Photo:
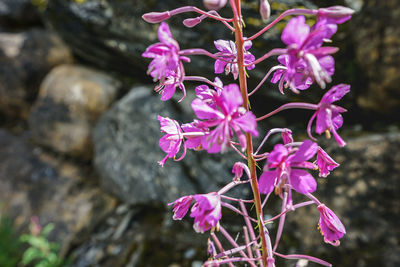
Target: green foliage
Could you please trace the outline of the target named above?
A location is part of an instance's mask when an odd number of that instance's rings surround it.
[[[21,244],[14,230],[12,221],[0,215],[0,267],[12,267],[16,266],[20,258]]]
[[[20,241],[29,244],[29,246],[23,254],[21,262],[23,266],[30,265],[37,267],[58,267],[65,266],[64,260],[58,256],[58,252],[60,247],[58,243],[50,242],[47,238],[49,234],[54,228],[54,224],[48,224],[38,233],[27,234],[20,237]],[[33,225],[32,227],[32,228],[36,225]]]

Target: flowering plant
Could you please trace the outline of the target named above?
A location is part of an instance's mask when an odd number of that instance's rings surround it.
[[[338,217],[312,194],[317,188],[317,182],[308,170],[319,170],[319,177],[327,177],[338,165],[317,143],[317,139],[312,136],[312,125],[316,122],[315,132],[319,134],[325,133],[328,138],[331,132],[340,147],[346,144],[336,131],[343,125],[342,113],[347,110],[333,104],[349,92],[350,86],[343,83],[329,89],[318,104],[292,102],[284,105],[264,115],[257,118],[250,109],[249,100],[272,75],[271,83],[278,83],[278,89],[283,94],[286,88],[297,94],[308,89],[314,82],[324,89],[335,71],[333,54],[337,52],[338,48],[324,45],[337,32],[337,25],[350,20],[353,10],[339,6],[316,9],[291,9],[284,12],[258,32],[250,37],[244,37],[243,31],[244,27],[240,0],[203,0],[204,5],[209,11],[202,10],[193,6],[184,6],[169,11],[145,13],[142,18],[150,23],[161,23],[158,32],[159,43],[149,46],[142,56],[152,59],[147,72],[159,83],[154,90],[161,93],[161,101],[170,100],[178,88],[183,92],[182,101],[186,95],[184,81],[194,81],[202,83],[195,88],[196,98],[192,101],[191,106],[197,118],[190,123],[182,124],[171,118],[158,117],[164,135],[158,143],[166,155],[159,163],[163,167],[168,159],[180,160],[185,157],[187,149],[205,150],[209,153],[223,153],[232,148],[246,161],[233,163],[233,180],[218,191],[208,193],[184,196],[172,202],[175,220],[181,220],[190,211],[190,217],[194,218],[194,231],[201,233],[210,231],[208,246],[209,258],[203,266],[218,266],[224,264],[231,266],[236,262],[245,262],[251,266],[275,267],[275,257],[313,261],[325,266],[331,266],[329,262],[307,255],[285,255],[277,251],[287,213],[308,205],[315,205],[320,214],[319,227],[325,242],[337,246],[346,231]],[[200,16],[183,20],[185,26],[192,28],[207,18],[223,23],[235,36],[235,40],[215,40],[214,44],[218,52],[213,53],[200,48],[181,50],[164,20],[184,12],[194,12]],[[290,128],[274,128],[264,133],[257,129],[257,122],[267,119],[281,111],[294,108],[315,110],[306,128],[310,139],[295,143]],[[288,16],[292,16],[282,33],[281,38],[286,47],[273,49],[257,59],[251,54],[252,41],[274,26],[278,22]],[[216,74],[232,75],[239,82],[224,85],[218,77],[212,81],[204,77],[186,75],[183,64],[190,62],[191,55],[204,55],[214,60],[214,70]],[[232,210],[244,217],[244,244],[240,246],[222,226],[222,207]],[[259,63],[276,55],[278,64],[270,69],[254,90],[248,90],[246,71],[251,71]],[[282,211],[267,221],[262,213],[272,191],[282,199]],[[226,195],[233,187],[249,185],[254,193],[251,201]],[[282,144],[276,144],[271,152],[260,152],[269,137],[275,134],[281,134]],[[260,0],[260,14],[262,19],[267,22],[270,17],[270,6],[268,0]],[[279,220],[276,237],[272,239],[266,224]],[[221,17],[217,11],[229,4],[232,11],[232,18]],[[293,203],[292,196],[295,192],[310,198],[307,202]],[[223,248],[217,234],[223,235],[234,248],[227,250]],[[254,150],[252,137],[265,135],[258,148]],[[256,164],[266,160],[261,177],[257,177]],[[311,27],[305,23],[305,16],[316,16],[316,23]],[[248,205],[254,205],[257,217],[253,218],[248,213]],[[238,203],[238,208],[230,203]],[[244,172],[247,177],[242,178]]]

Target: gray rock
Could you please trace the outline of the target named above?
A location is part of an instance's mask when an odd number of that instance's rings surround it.
[[[196,193],[205,193],[218,190],[220,186],[226,184],[233,178],[231,171],[233,164],[239,158],[229,153],[222,155],[208,155],[205,151],[196,152],[188,151],[185,159],[180,162],[174,162],[170,159],[163,168],[156,163],[166,155],[158,146],[158,141],[161,136],[157,115],[173,118],[182,123],[190,122],[193,118],[181,116],[180,105],[187,106],[191,103],[188,96],[179,106],[173,101],[164,102],[160,101],[159,97],[151,94],[152,87],[133,87],[130,93],[115,104],[99,121],[94,131],[95,165],[100,176],[103,188],[111,192],[121,200],[133,204],[155,202],[167,203],[173,201],[181,196]]]
[[[36,24],[40,23],[40,16],[38,10],[33,5],[31,0],[0,0],[0,25],[12,28],[13,27],[24,25],[29,25]]]
[[[400,7],[398,1],[394,0],[381,1],[375,0],[365,1],[363,8],[355,18],[351,26],[353,32],[357,31],[357,34],[351,35],[355,43],[355,49],[357,60],[365,74],[366,84],[362,90],[364,92],[357,100],[359,105],[377,112],[382,113],[389,114],[400,111],[400,91],[399,87],[400,79],[400,30],[398,26],[398,21],[400,21]]]
[[[29,124],[31,132],[32,140],[39,144],[50,148],[61,153],[73,156],[79,156],[85,158],[90,159],[92,154],[92,149],[91,132],[99,116],[106,111],[109,106],[115,99],[120,83],[108,74],[78,65],[60,65],[52,70],[42,82],[38,98],[35,103],[31,111],[29,118]]]
[[[4,131],[0,130],[0,187],[0,204],[2,208],[2,215],[12,218],[19,232],[27,232],[31,216],[37,216],[41,225],[52,223],[56,226],[49,236],[50,240],[60,243],[61,247],[61,255],[65,256],[67,252],[71,247],[84,241],[97,224],[109,213],[113,210],[116,204],[116,200],[103,192],[94,184],[95,179],[90,169],[79,167],[70,162],[58,159],[51,155],[29,145],[23,136],[14,136]]]
[[[40,83],[46,74],[55,66],[64,63],[68,63],[72,62],[72,56],[70,51],[58,37],[53,33],[38,29],[35,29],[24,32],[18,33],[0,33],[0,112],[10,117],[21,117],[26,118],[29,112],[30,106],[34,100],[38,92]]]
[[[129,207],[129,211],[119,214],[113,213],[109,217],[118,222],[116,226],[108,221],[101,224],[93,233],[89,239],[74,249],[70,256],[73,266],[80,267],[90,266],[97,267],[102,267],[125,266],[129,267],[140,266],[190,266],[192,262],[196,260],[202,262],[204,258],[208,235],[195,233],[189,220],[171,223],[171,213],[156,207]],[[118,238],[113,238],[120,228],[123,222],[128,220],[128,226]]]

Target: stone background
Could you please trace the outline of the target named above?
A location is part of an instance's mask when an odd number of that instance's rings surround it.
[[[186,122],[191,120],[190,100],[193,96],[193,84],[188,84],[188,99],[177,105],[176,101],[161,102],[145,72],[148,62],[140,56],[147,46],[157,40],[157,26],[145,23],[140,17],[144,12],[166,10],[186,4],[201,5],[201,1],[105,0],[87,0],[81,3],[70,0],[48,0],[47,6],[35,6],[28,0],[0,0],[0,215],[12,218],[19,233],[26,233],[31,216],[38,216],[41,224],[55,223],[55,229],[49,238],[61,244],[61,255],[68,258],[73,266],[199,266],[206,259],[205,250],[207,235],[195,234],[190,217],[178,223],[171,220],[171,210],[165,205],[182,195],[213,191],[231,179],[231,167],[237,156],[233,153],[212,156],[203,152],[189,153],[182,162],[168,161],[163,169],[155,162],[165,156],[156,143],[161,136],[156,115],[170,116]],[[316,228],[318,217],[314,209],[304,208],[290,214],[279,249],[285,253],[307,253],[323,258],[337,266],[365,267],[374,266],[393,267],[400,266],[400,200],[399,196],[400,148],[399,116],[400,112],[400,3],[396,0],[325,1],[321,0],[280,0],[271,2],[273,17],[289,7],[313,8],[337,4],[349,6],[356,10],[353,19],[340,27],[333,40],[341,49],[336,56],[336,71],[333,84],[345,82],[352,85],[351,93],[340,102],[350,112],[344,113],[345,123],[339,132],[349,144],[342,150],[332,142],[320,140],[341,166],[326,179],[318,179],[318,196],[343,219],[348,232],[338,248],[325,244]],[[185,29],[181,22],[187,14],[170,19],[171,30],[182,48],[199,47],[215,52],[211,41],[219,38],[230,39],[232,35],[211,21],[206,21],[192,30]],[[311,87],[306,94],[281,96],[275,86],[261,91],[252,104],[259,116],[290,100],[317,102],[325,91]],[[305,138],[305,126],[310,116],[309,112],[287,112],[260,125],[260,130],[290,125],[298,139]],[[282,47],[279,35],[285,24],[281,23],[253,44],[252,52],[258,57],[273,47]],[[248,35],[253,34],[263,23],[258,16],[258,1],[250,0],[243,3]],[[213,77],[213,65],[205,58],[197,57],[186,69],[188,73]],[[223,219],[233,233],[240,231],[242,222],[239,217],[226,211]],[[257,83],[270,65],[272,60],[251,72],[250,87]],[[276,214],[276,196],[266,216]],[[278,266],[294,266],[294,261],[278,261]],[[233,194],[250,194],[241,189]],[[224,9],[221,14],[229,16],[229,9]],[[270,231],[275,233],[277,225],[272,225]]]

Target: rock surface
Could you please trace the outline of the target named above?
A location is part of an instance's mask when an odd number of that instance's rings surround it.
[[[81,66],[77,65],[62,65],[53,69],[46,77],[43,81],[40,88],[39,96],[34,105],[29,118],[29,124],[33,140],[38,144],[48,147],[60,153],[75,156],[80,156],[89,159],[92,154],[92,145],[91,136],[92,130],[99,116],[106,111],[115,98],[120,84],[118,81],[105,73]]]
[[[179,109],[182,105],[184,109],[191,101],[187,98],[178,106],[174,101],[162,102],[159,97],[151,93],[152,87],[133,87],[130,93],[115,104],[99,121],[94,132],[95,158],[95,166],[101,178],[101,182],[104,189],[108,190],[123,201],[132,204],[157,202],[166,203],[171,202],[181,196],[196,193],[205,193],[218,190],[219,186],[228,183],[232,178],[231,169],[236,158],[231,154],[210,156],[204,151],[194,153],[188,152],[184,160],[180,162],[174,162],[170,159],[163,168],[157,164],[157,160],[164,158],[165,154],[158,146],[158,141],[161,136],[159,123],[156,115],[173,118],[182,123],[189,122],[193,119],[183,117]]]
[[[33,29],[25,32],[17,33],[0,33],[0,112],[11,118],[16,117],[22,117],[26,118],[31,104],[37,95],[40,83],[45,75],[55,66],[64,63],[72,62],[72,56],[70,51],[58,37],[54,34],[41,29]]]
[[[178,222],[172,222],[171,213],[159,207],[131,207],[124,204],[119,206],[111,216],[103,223],[96,230],[88,241],[82,244],[73,251],[71,255],[73,266],[80,267],[92,266],[97,267],[132,266],[193,266],[191,262],[196,261],[201,263],[204,258],[207,241],[207,235],[194,233],[190,220],[191,219]]]
[[[17,26],[22,26],[36,24],[40,23],[40,16],[38,10],[33,5],[31,0],[0,0],[0,26],[4,26],[8,27],[13,28]]]
[[[365,84],[367,88],[363,88],[363,93],[357,101],[362,107],[371,109],[376,112],[389,114],[392,112],[400,112],[400,90],[399,86],[400,80],[400,30],[398,26],[400,19],[400,6],[398,1],[394,0],[381,1],[377,0],[367,0],[360,13],[356,16],[354,22],[351,24],[352,32],[358,32],[351,37],[355,40],[355,48],[357,59],[363,71],[366,75],[367,80]]]
[[[400,187],[399,173],[400,169],[400,134],[371,135],[348,140],[347,146],[342,149],[335,147],[327,150],[341,166],[334,170],[326,179],[318,178],[318,188],[315,195],[339,216],[346,228],[347,233],[341,240],[341,245],[337,248],[323,242],[323,238],[317,229],[319,214],[315,207],[297,209],[293,215],[288,215],[289,222],[284,233],[290,233],[290,237],[286,236],[282,243],[282,248],[293,253],[308,253],[315,256],[319,256],[336,266],[352,266],[356,267],[369,266],[377,266],[394,267],[400,265],[400,231],[398,225],[400,218],[400,196],[398,191]]]
[[[33,148],[26,142],[24,137],[16,137],[0,129],[0,187],[0,204],[2,208],[2,214],[10,216],[14,221],[20,232],[27,232],[31,216],[38,216],[40,223],[44,225],[54,223],[55,227],[50,236],[50,240],[61,243],[61,254],[65,255],[71,247],[84,241],[97,224],[110,212],[114,209],[116,203],[115,199],[103,193],[95,184],[95,179],[88,169],[78,167],[70,162],[57,159],[52,155],[45,153],[38,148]]]
[[[287,254],[307,254],[324,259],[336,266],[353,267],[368,267],[372,266],[393,267],[399,266],[400,261],[399,230],[397,226],[400,212],[399,183],[398,174],[400,170],[400,134],[383,134],[347,139],[348,145],[342,149],[337,148],[336,144],[327,149],[334,159],[342,164],[326,178],[318,178],[318,190],[315,195],[338,215],[346,227],[347,232],[339,247],[334,247],[323,242],[323,238],[317,229],[319,214],[314,206],[297,209],[294,213],[288,213],[285,227],[278,251]],[[171,266],[176,263],[180,266],[190,266],[197,262],[205,261],[205,235],[195,234],[191,227],[193,220],[187,216],[180,222],[171,222],[172,212],[158,207],[129,207],[124,203],[96,229],[90,240],[82,244],[72,253],[75,266]],[[241,216],[235,216],[236,221],[226,221],[229,216],[224,208],[222,224],[231,226],[230,233],[237,233],[241,231]],[[278,206],[267,208],[269,212],[281,205],[276,201],[279,197],[271,196],[267,205]],[[295,261],[278,259],[277,266],[293,266]],[[275,236],[277,224],[269,225],[271,236]],[[295,195],[294,201],[300,201],[299,196]],[[308,267],[319,266],[309,262]]]

